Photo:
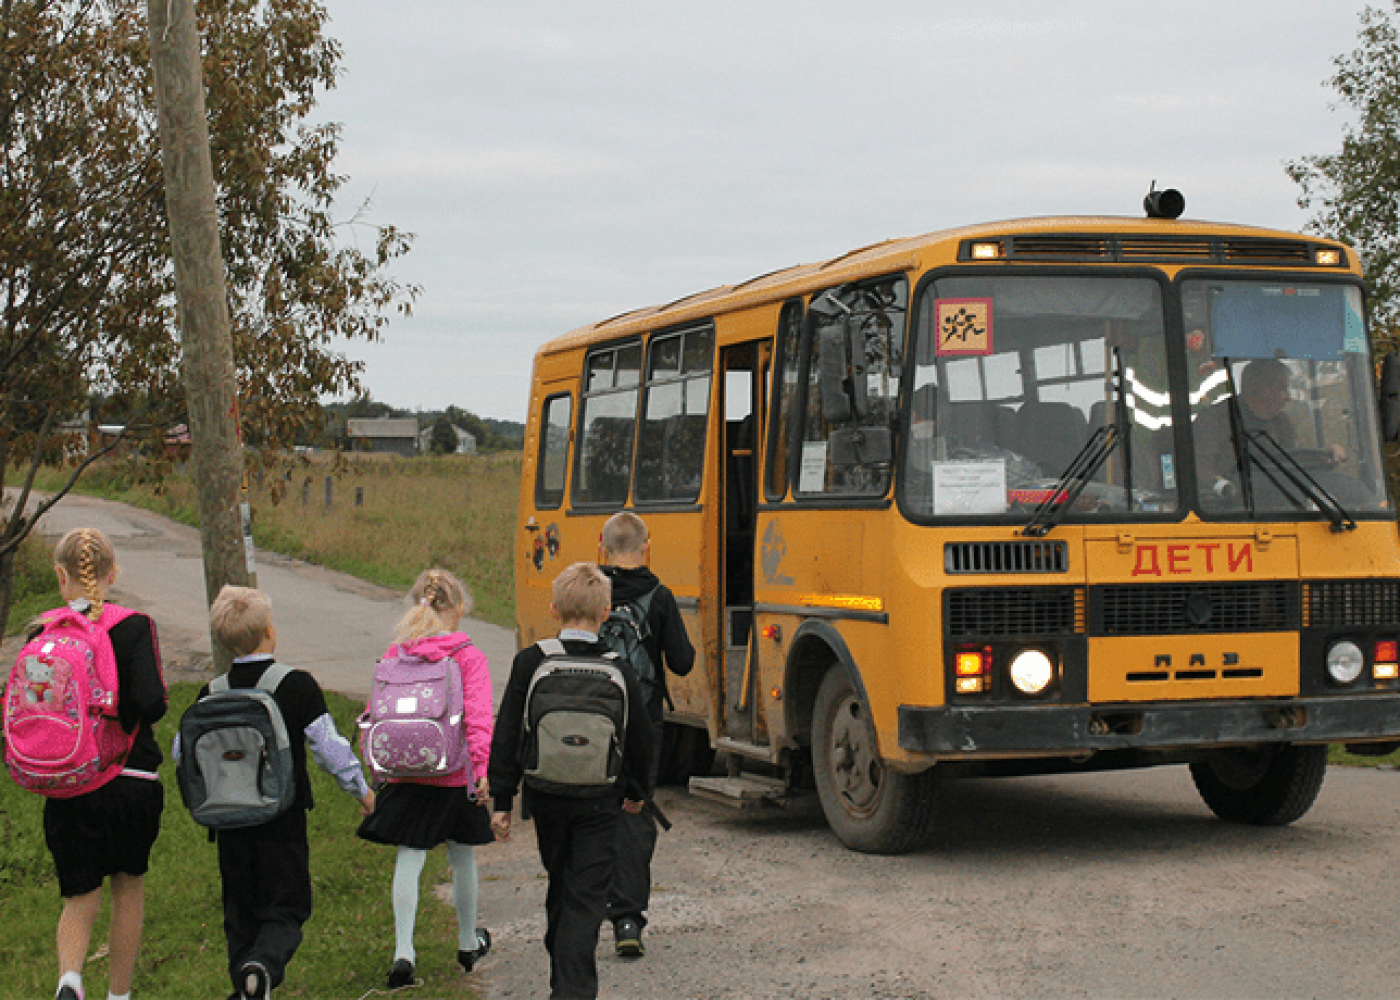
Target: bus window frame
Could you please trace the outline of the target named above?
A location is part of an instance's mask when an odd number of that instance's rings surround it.
[[[645,379],[646,352],[647,340],[643,334],[633,334],[588,347],[584,354],[579,377],[579,398],[573,423],[574,431],[571,436],[574,452],[570,465],[571,471],[569,490],[570,510],[585,513],[625,509],[630,502],[632,493],[640,407]],[[588,400],[606,395],[619,394],[623,391],[633,391],[636,395],[633,408],[631,440],[626,463],[627,477],[626,489],[620,501],[612,499],[598,500],[580,499],[578,490],[584,453],[583,438],[585,432]],[[640,352],[637,384],[620,389],[617,385],[616,366],[614,359],[613,385],[603,392],[590,395],[588,382],[593,358],[606,353],[616,353],[635,345]]]
[[[914,374],[917,362],[911,347],[929,284],[948,277],[1100,277],[1153,280],[1159,287],[1162,305],[1165,357],[1172,403],[1173,428],[1180,427],[1182,419],[1189,421],[1185,351],[1174,352],[1170,345],[1174,336],[1184,342],[1177,278],[1156,267],[1094,264],[1090,266],[1038,265],[971,266],[954,264],[932,269],[921,275],[910,297],[904,373],[902,377],[893,501],[908,522],[923,526],[1024,526],[1029,514],[989,514],[935,515],[912,511],[907,502],[904,469],[912,416]],[[1100,514],[1077,513],[1067,516],[1062,523],[1078,525],[1126,523],[1139,524],[1167,524],[1183,522],[1191,513],[1198,513],[1193,506],[1194,482],[1187,483],[1182,472],[1189,458],[1178,449],[1176,459],[1178,503],[1175,510],[1163,512],[1123,511]],[[1228,275],[1259,275],[1259,271],[1226,271]],[[1194,474],[1194,452],[1189,457]],[[1179,448],[1180,438],[1173,436],[1174,444]]]
[[[1356,288],[1361,295],[1362,319],[1373,370],[1375,366],[1375,340],[1365,282],[1350,273],[1319,273],[1295,270],[1234,269],[1213,267],[1182,268],[1172,279],[1173,299],[1177,322],[1181,325],[1181,337],[1185,337],[1184,318],[1180,313],[1181,295],[1180,286],[1191,281],[1231,281],[1252,280],[1315,285],[1336,285]],[[1177,474],[1183,490],[1189,490],[1182,505],[1207,524],[1254,523],[1263,520],[1285,520],[1291,523],[1310,523],[1326,520],[1326,512],[1294,510],[1282,519],[1277,512],[1263,512],[1253,516],[1248,510],[1228,511],[1206,509],[1201,505],[1194,434],[1187,433],[1189,450],[1179,456]],[[1386,472],[1386,443],[1382,438],[1380,445],[1382,466],[1381,480],[1390,503],[1390,510],[1346,510],[1355,521],[1393,520],[1400,515],[1400,499],[1392,490],[1390,477]],[[1193,419],[1183,358],[1181,400],[1174,400],[1174,419],[1185,420],[1188,428]],[[1379,432],[1379,376],[1371,382]],[[1178,416],[1175,409],[1177,401],[1184,408],[1184,415]]]
[[[763,477],[763,499],[769,503],[780,503],[792,494],[792,440],[796,435],[789,433],[784,440],[786,411],[781,404],[787,359],[786,344],[786,321],[794,314],[798,332],[797,339],[796,381],[792,398],[792,410],[800,414],[804,391],[801,381],[806,303],[799,297],[784,302],[780,310],[775,338],[775,348],[770,370],[770,386],[767,419],[768,435]],[[774,466],[781,452],[785,463],[781,483],[774,482]]]
[[[806,414],[811,384],[810,370],[813,338],[816,333],[815,325],[807,322],[811,303],[835,288],[872,286],[891,281],[903,281],[906,287],[902,336],[896,332],[891,340],[898,343],[903,361],[896,369],[900,383],[895,402],[894,431],[898,432],[904,397],[907,391],[907,371],[911,362],[909,352],[913,313],[912,297],[914,293],[908,269],[895,269],[890,271],[846,282],[837,283],[814,290],[805,301],[798,370],[799,381],[795,408],[799,414]],[[895,448],[891,460],[892,465],[884,491],[878,494],[801,493],[797,490],[796,480],[799,473],[804,433],[800,424],[788,443],[788,466],[787,489],[788,503],[811,509],[874,510],[889,508],[894,502],[894,489],[898,479],[899,446]]]
[[[631,506],[646,510],[690,510],[699,508],[706,494],[705,477],[713,434],[712,415],[715,399],[715,372],[719,352],[717,327],[712,317],[647,331],[643,337],[643,353],[637,415],[633,441],[633,453],[628,495]],[[639,472],[642,430],[646,422],[650,395],[654,384],[650,376],[653,346],[657,341],[680,337],[684,346],[687,335],[707,333],[710,339],[709,368],[705,378],[709,381],[705,413],[705,432],[700,462],[700,483],[695,496],[686,498],[640,499],[636,495]],[[683,345],[675,378],[664,380],[663,384],[679,384],[689,380],[685,365],[685,349]]]
[[[561,508],[569,491],[570,468],[571,464],[569,452],[574,438],[574,417],[576,410],[572,391],[550,393],[542,402],[540,408],[540,434],[535,456],[536,472],[534,497],[535,507],[540,510],[556,510]],[[563,482],[557,491],[547,490],[544,483],[547,467],[546,461],[548,434],[551,425],[547,419],[552,405],[561,399],[567,401],[569,408],[568,419],[563,428],[565,456],[563,466]]]

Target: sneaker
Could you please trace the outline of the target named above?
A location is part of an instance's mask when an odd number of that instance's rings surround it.
[[[258,962],[247,962],[240,967],[237,979],[240,991],[239,995],[247,1000],[267,1000],[271,994],[271,986],[270,977],[265,967]]]
[[[75,988],[65,985],[57,990],[55,1000],[83,1000],[83,996]]]
[[[386,983],[387,989],[394,990],[412,985],[414,977],[414,964],[406,959],[400,958],[395,960],[388,974]]]
[[[640,923],[632,918],[623,918],[615,922],[614,927],[616,954],[621,957],[628,958],[641,958],[644,954],[644,947],[642,941],[642,929]]]
[[[465,972],[469,973],[473,971],[475,963],[486,955],[491,950],[491,937],[489,931],[485,928],[476,928],[477,947],[472,950],[459,950],[457,954],[458,961]]]

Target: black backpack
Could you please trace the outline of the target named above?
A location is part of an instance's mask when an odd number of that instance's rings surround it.
[[[272,695],[292,668],[274,663],[265,670],[253,688],[230,688],[227,673],[210,681],[209,693],[195,702],[182,716],[179,727],[181,750],[176,773],[182,800],[196,822],[211,829],[233,829],[264,824],[286,811],[296,799],[294,762],[284,719]]]
[[[662,686],[659,665],[653,662],[647,646],[651,633],[647,620],[651,604],[659,588],[660,584],[635,601],[622,602],[614,606],[599,630],[599,638],[611,649],[630,663],[648,699]]]
[[[578,797],[602,796],[615,789],[621,772],[629,708],[626,681],[615,652],[598,656],[568,653],[560,639],[546,639],[537,644],[546,655],[533,674],[525,698],[523,745],[524,781],[530,788],[553,794]]]

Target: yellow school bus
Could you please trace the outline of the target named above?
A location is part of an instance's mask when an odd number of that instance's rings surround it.
[[[1145,217],[1048,217],[979,225],[886,242],[608,319],[548,342],[535,358],[521,491],[516,578],[519,642],[551,634],[549,583],[564,564],[600,558],[600,526],[613,511],[635,510],[650,526],[652,568],[676,594],[699,657],[688,678],[671,678],[667,771],[701,770],[691,788],[742,804],[815,792],[836,835],[852,849],[888,854],[919,847],[936,827],[938,787],[949,778],[1186,764],[1207,806],[1224,820],[1274,826],[1302,817],[1320,791],[1330,742],[1383,754],[1400,743],[1400,546],[1381,442],[1396,437],[1399,373],[1388,359],[1376,376],[1356,252],[1327,238],[1180,219],[1180,195],[1154,192]],[[694,768],[712,747],[727,766]]]

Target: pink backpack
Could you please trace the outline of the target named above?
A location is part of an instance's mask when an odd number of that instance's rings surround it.
[[[467,641],[437,660],[426,659],[395,645],[376,665],[373,688],[365,713],[359,719],[362,755],[377,779],[436,777],[451,775],[469,764],[461,670],[454,654],[471,643]]]
[[[108,602],[96,623],[67,606],[43,614],[41,631],[21,648],[9,676],[2,709],[6,767],[16,784],[51,798],[71,798],[104,786],[120,773],[136,736],[125,732],[117,719],[118,670],[108,630],[134,612]]]

